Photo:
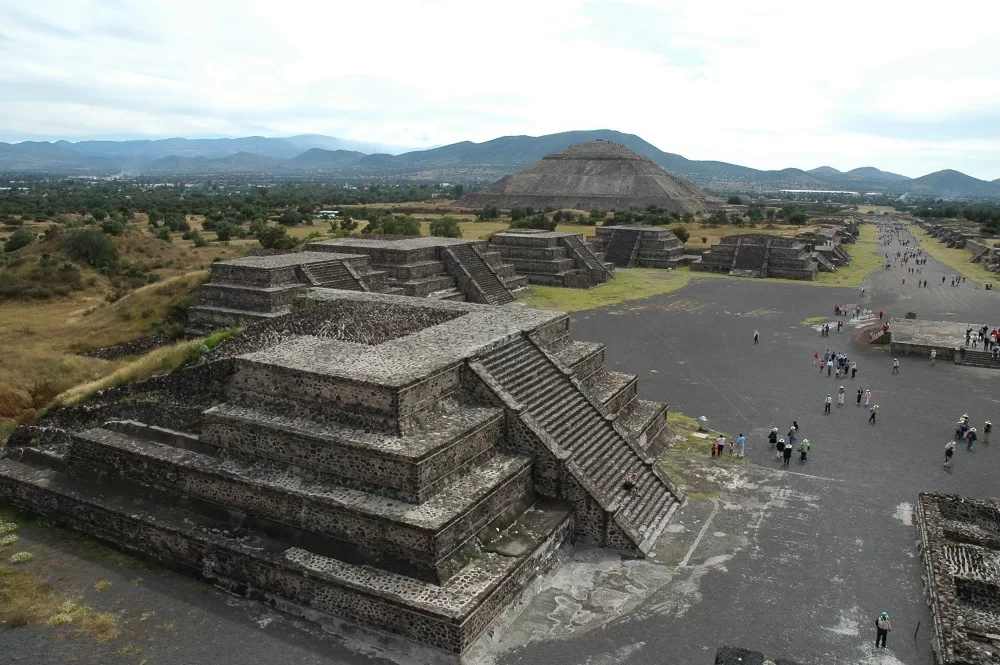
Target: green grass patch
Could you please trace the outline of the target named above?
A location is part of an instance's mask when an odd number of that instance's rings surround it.
[[[676,412],[668,412],[667,425],[674,437],[658,462],[660,467],[686,494],[690,500],[702,500],[717,497],[719,488],[716,483],[705,477],[704,470],[719,465],[728,467],[748,464],[747,460],[734,457],[711,458],[710,453],[711,444],[718,436],[719,432],[709,432],[707,437],[698,436],[698,419]],[[727,443],[734,438],[726,434]]]
[[[627,301],[646,298],[675,291],[687,285],[693,275],[689,270],[668,270],[644,268],[618,269],[614,279],[600,286],[587,289],[577,289],[537,285],[531,287],[531,294],[523,301],[535,307],[566,312],[572,312],[598,308]]]
[[[856,243],[851,245],[843,245],[851,257],[851,264],[839,267],[835,273],[821,272],[817,274],[814,284],[825,286],[850,287],[859,287],[867,276],[873,271],[884,265],[884,261],[879,252],[881,245],[878,239],[877,228],[870,224],[861,224],[859,228],[860,234]]]
[[[822,316],[817,316],[813,317],[806,318],[802,323],[802,325],[812,325],[824,323],[830,320],[828,317]]]
[[[909,229],[918,241],[922,250],[936,260],[963,275],[968,279],[978,284],[998,281],[998,275],[984,268],[981,264],[971,263],[972,254],[968,249],[950,248],[944,243],[929,235],[921,228],[915,225],[910,225]]]

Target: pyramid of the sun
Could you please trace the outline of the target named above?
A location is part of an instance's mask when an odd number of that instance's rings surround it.
[[[531,206],[535,208],[553,207],[586,210],[643,210],[653,205],[677,213],[706,211],[708,196],[691,183],[671,175],[652,162],[622,145],[602,140],[573,145],[559,153],[548,155],[520,171],[504,177],[490,187],[462,198],[456,205],[470,207],[494,205],[504,208]]]

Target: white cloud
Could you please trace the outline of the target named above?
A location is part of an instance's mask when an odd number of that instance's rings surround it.
[[[762,4],[733,1],[596,3],[579,0],[512,1],[497,5],[456,1],[212,2],[171,1],[138,3],[54,0],[37,4],[0,0],[0,91],[0,140],[59,138],[321,133],[372,142],[423,146],[512,135],[607,127],[637,134],[666,150],[695,159],[718,159],[764,168],[873,165],[914,176],[949,166],[989,179],[1000,177],[1000,120],[1000,49],[991,32],[1000,18],[1000,3],[956,0],[946,6],[848,0],[833,5],[774,0]]]

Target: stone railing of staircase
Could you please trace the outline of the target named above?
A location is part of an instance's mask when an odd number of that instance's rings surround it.
[[[767,240],[765,245],[765,249],[762,264],[761,273],[760,277],[768,277],[768,266],[770,258],[771,249],[773,241],[771,240]]]
[[[595,272],[597,277],[604,279],[609,279],[613,278],[613,274],[596,256],[593,252],[578,236],[571,235],[564,238],[564,247],[569,251],[571,258],[582,263],[589,272]]]
[[[736,269],[739,252],[742,241],[739,237],[735,244],[732,261],[730,268],[730,272],[731,271]]]
[[[515,300],[493,269],[473,245],[457,245],[444,248],[445,263],[461,289],[471,301],[496,305],[509,303]],[[484,284],[480,281],[486,281],[493,277],[489,284]],[[474,275],[473,268],[479,268]]]
[[[597,406],[578,381],[556,362],[530,337],[518,336],[479,359],[468,362],[469,368],[492,397],[491,402],[506,409],[509,415],[510,440],[517,442],[523,452],[546,458],[536,460],[536,488],[539,492],[574,502],[579,517],[577,522],[578,538],[641,556],[647,554],[679,505],[684,501],[684,495],[618,425]],[[490,359],[519,346],[528,354],[537,354],[536,359],[550,375],[557,374],[560,379],[551,383],[562,383],[566,398],[564,417],[550,423],[551,431],[530,413],[530,405],[521,403],[507,387],[512,380],[523,379],[523,371],[501,379],[493,373],[504,370],[502,366],[489,369]],[[628,469],[640,473],[635,492],[619,498],[608,492],[619,485]],[[605,467],[600,463],[616,459],[621,468]],[[578,447],[576,454],[561,442],[560,438]],[[598,505],[600,515],[595,515],[588,498]],[[519,359],[525,367],[536,362],[529,358]],[[579,427],[559,430],[574,421]],[[580,430],[586,431],[588,439],[579,437]],[[586,462],[575,459],[579,454]]]
[[[961,365],[1000,369],[1000,357],[995,357],[989,352],[960,347],[954,357],[954,362]]]
[[[361,291],[369,292],[370,288],[363,276],[359,274],[349,262],[344,262],[344,266],[349,274],[357,281]]]

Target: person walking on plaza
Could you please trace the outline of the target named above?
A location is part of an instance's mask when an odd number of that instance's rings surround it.
[[[810,447],[808,439],[803,439],[801,443],[799,444],[798,449],[800,453],[800,461],[805,462],[807,458],[807,454]]]
[[[832,397],[828,393],[828,395],[825,400],[825,408],[824,413],[826,414],[830,414],[831,412]]]
[[[777,444],[778,438],[778,430],[775,426],[771,431],[768,436],[769,444],[773,446]]]
[[[779,439],[776,445],[776,455],[775,459],[781,459],[786,444],[784,439]]]
[[[863,391],[860,387],[857,391],[857,406],[860,406],[863,394]]]
[[[827,361],[827,372],[829,378],[832,375],[833,365],[833,360],[832,358]]]
[[[783,466],[788,468],[793,448],[791,444],[787,444],[784,448],[783,453]]]
[[[936,362],[936,357],[937,353],[935,348],[930,351],[930,364],[931,366],[935,366]]]
[[[838,405],[843,406],[845,402],[845,388],[841,385],[838,392]]]
[[[852,362],[851,371],[851,377],[853,380],[856,376],[857,370],[858,369],[856,360]]]
[[[871,424],[876,425],[876,416],[880,406],[876,405],[873,405],[870,411],[870,417],[868,420]]]
[[[758,344],[759,340],[759,332],[756,330],[754,330],[753,337],[753,342],[754,344]]]
[[[788,446],[794,446],[796,439],[797,427],[794,423],[790,428],[790,429],[787,435],[788,439]]]
[[[955,441],[953,440],[946,443],[945,450],[945,459],[944,466],[950,466],[955,451],[956,445]]]
[[[739,458],[744,458],[745,454],[745,448],[746,440],[743,434],[740,433],[736,441],[738,450],[737,454]]]
[[[898,374],[899,372],[899,363],[898,358],[893,358],[892,374]]]
[[[988,420],[984,422],[983,435],[983,444],[989,444],[989,435],[992,429],[992,423]]]
[[[884,311],[880,309],[879,314],[879,321],[881,321],[882,320],[884,315]]]
[[[867,391],[866,389],[864,396],[865,402],[865,406],[869,408],[872,397],[871,391],[869,388]]]
[[[967,443],[967,450],[971,451],[974,443],[977,439],[976,428],[972,427],[967,432],[965,436]]]
[[[876,644],[876,648],[880,647],[880,642],[882,648],[886,648],[886,638],[891,629],[888,613],[883,611],[875,622],[877,630]]]

